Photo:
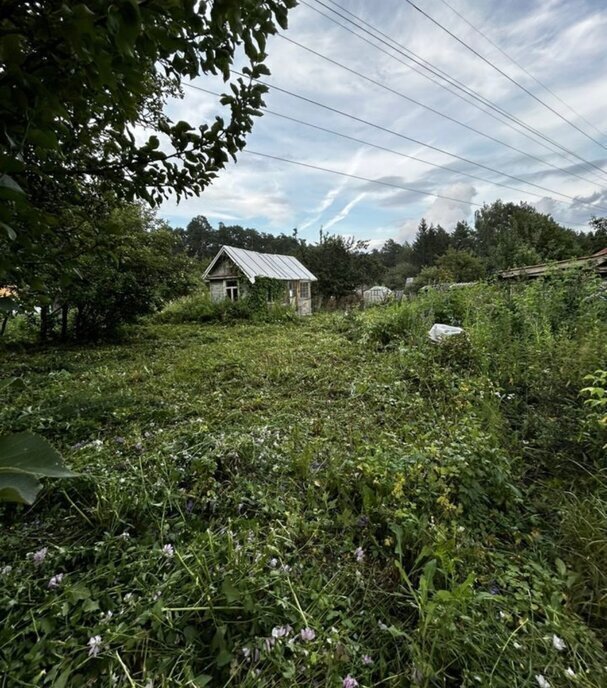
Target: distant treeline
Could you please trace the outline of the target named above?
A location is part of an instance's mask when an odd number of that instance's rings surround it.
[[[578,232],[560,225],[549,215],[540,212],[526,203],[504,203],[498,200],[476,212],[473,226],[462,220],[449,230],[421,219],[414,241],[401,243],[389,238],[380,249],[368,250],[368,242],[346,239],[338,235],[320,234],[319,242],[311,243],[299,238],[296,228],[289,234],[275,235],[236,225],[219,224],[215,229],[204,216],[196,216],[186,227],[174,230],[179,236],[188,255],[202,261],[212,258],[223,244],[264,252],[296,255],[320,278],[317,287],[320,296],[340,298],[352,292],[356,287],[380,282],[394,289],[403,288],[408,277],[415,277],[418,284],[446,281],[472,281],[510,267],[564,259],[590,254],[607,246],[607,218],[592,218],[588,232]]]

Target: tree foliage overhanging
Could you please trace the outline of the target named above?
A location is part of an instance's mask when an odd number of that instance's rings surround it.
[[[62,215],[68,207],[86,208],[86,213],[102,213],[108,193],[127,202],[141,198],[154,206],[173,192],[178,198],[201,193],[231,157],[241,150],[263,103],[264,87],[253,80],[269,72],[264,64],[267,37],[287,25],[287,13],[296,0],[122,0],[67,3],[57,0],[41,3],[30,0],[4,0],[0,12],[0,276],[17,284],[28,278],[18,271],[43,252],[50,236],[76,229],[64,226]],[[162,109],[168,98],[179,95],[182,81],[218,73],[231,87],[221,99],[227,117],[196,126],[184,121],[172,122]],[[245,66],[240,70],[246,77],[232,78],[231,66],[242,55]]]

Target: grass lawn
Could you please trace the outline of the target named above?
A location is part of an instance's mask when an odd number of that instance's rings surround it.
[[[379,309],[364,316],[321,315],[290,324],[188,325],[145,324],[134,327],[125,343],[83,347],[7,348],[0,353],[0,377],[21,380],[0,390],[0,428],[6,431],[35,430],[54,442],[80,478],[48,482],[34,508],[4,507],[0,644],[1,686],[343,686],[349,675],[362,686],[536,686],[606,686],[604,570],[606,555],[604,481],[595,468],[602,438],[578,392],[605,352],[600,319],[594,320],[593,346],[582,351],[578,330],[562,329],[546,344],[533,322],[518,338],[519,350],[496,351],[500,336],[489,329],[499,316],[495,297],[475,295],[458,321],[468,327],[469,339],[437,348],[424,337],[427,325],[459,295],[407,308]],[[535,314],[529,295],[516,307]],[[575,365],[565,363],[572,350],[579,351]]]

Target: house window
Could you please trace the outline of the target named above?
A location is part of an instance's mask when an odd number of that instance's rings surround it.
[[[226,296],[229,300],[234,301],[238,301],[238,280],[226,280]]]
[[[309,299],[310,297],[310,283],[308,282],[300,282],[300,291],[299,295],[301,299]]]

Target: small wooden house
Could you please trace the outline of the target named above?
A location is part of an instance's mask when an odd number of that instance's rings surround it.
[[[302,316],[312,313],[311,283],[318,279],[295,258],[291,256],[262,253],[223,245],[202,276],[209,286],[212,301],[228,299],[235,301],[244,297],[259,277],[278,281],[283,287],[278,298],[268,294],[268,299],[290,305]],[[272,290],[273,295],[277,292]]]

